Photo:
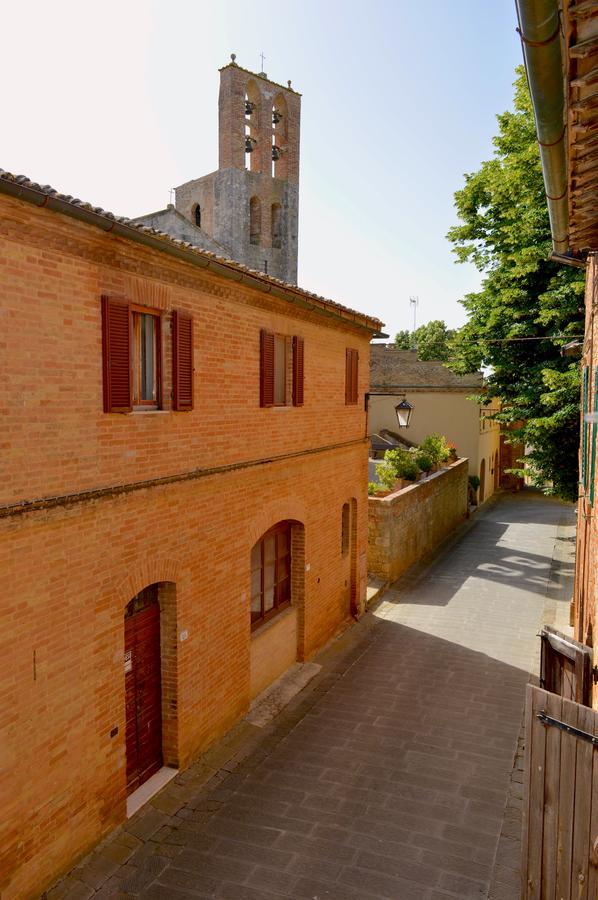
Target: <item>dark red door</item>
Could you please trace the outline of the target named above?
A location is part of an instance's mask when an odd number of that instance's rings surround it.
[[[145,590],[132,601],[127,608],[125,619],[125,661],[127,792],[131,793],[162,767],[161,677],[160,638],[160,613],[157,597],[157,585]]]

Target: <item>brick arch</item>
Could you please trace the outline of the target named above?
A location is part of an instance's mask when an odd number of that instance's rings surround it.
[[[160,582],[179,582],[181,577],[181,566],[178,561],[169,557],[151,557],[141,562],[129,572],[127,576],[119,582],[114,591],[120,606],[125,607],[129,601],[148,585]]]
[[[255,517],[248,530],[250,548],[271,528],[279,522],[290,520],[305,525],[306,513],[305,504],[300,501],[279,500],[265,505]]]

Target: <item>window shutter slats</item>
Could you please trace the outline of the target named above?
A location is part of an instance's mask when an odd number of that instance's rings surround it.
[[[348,405],[353,405],[357,403],[358,399],[358,351],[347,347],[346,352],[346,367],[345,390],[345,403]]]
[[[347,405],[351,403],[351,378],[352,356],[351,350],[348,347],[346,350],[346,365],[345,388],[345,404]]]
[[[260,406],[265,407],[271,407],[274,403],[274,344],[275,346],[274,334],[265,330],[261,330],[260,375]]]
[[[295,335],[293,338],[293,405],[301,407],[304,403],[304,339]]]
[[[131,384],[131,322],[130,307],[127,301],[102,295],[102,329],[104,412],[126,413],[132,411]]]
[[[173,410],[178,411],[187,411],[193,409],[193,317],[184,311],[174,310],[172,323],[173,343]]]

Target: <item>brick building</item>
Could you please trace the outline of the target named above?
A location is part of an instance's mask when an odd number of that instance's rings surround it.
[[[586,268],[585,313],[585,338],[577,348],[581,353],[581,442],[579,458],[579,492],[575,587],[572,614],[577,642],[593,649],[593,666],[598,666],[596,631],[598,623],[598,520],[595,512],[598,501],[598,468],[596,464],[598,437],[598,327],[596,323],[598,304],[598,161],[597,146],[598,124],[598,95],[596,91],[596,67],[598,55],[598,4],[548,0],[538,4],[517,0],[525,61],[536,121],[552,235],[554,261]],[[568,677],[563,683],[578,682],[573,697],[598,708],[597,669],[583,676]],[[575,352],[575,346],[569,346],[564,352]]]
[[[262,271],[291,284],[297,284],[299,161],[301,95],[291,88],[291,81],[286,88],[268,79],[265,73],[253,73],[237,65],[233,53],[231,63],[220,69],[219,117],[219,167],[217,171],[176,187],[176,210],[171,207],[134,220],[159,229],[211,251],[220,252],[214,245],[221,247],[226,255],[256,271]]]
[[[1,570],[3,574],[0,734],[2,821],[0,828],[0,893],[5,900],[35,895],[124,818],[130,793],[164,767],[183,768],[245,713],[253,697],[296,660],[306,660],[359,610],[365,594],[367,523],[367,450],[364,396],[368,382],[370,338],[381,328],[378,321],[88,205],[22,178],[0,171],[0,312],[4,326],[2,390]]]

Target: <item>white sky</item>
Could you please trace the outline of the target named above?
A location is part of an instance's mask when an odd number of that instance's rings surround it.
[[[463,173],[474,170],[490,155],[496,115],[510,105],[514,67],[521,59],[512,0],[372,0],[367,4],[344,0],[260,0],[260,4],[239,0],[130,0],[91,2],[24,0],[3,7],[0,71],[4,109],[0,129],[0,166],[120,214],[134,216],[166,206],[170,187],[217,169],[218,70],[235,51],[239,65],[259,72],[262,49],[268,76],[302,91],[299,285],[384,320],[391,334],[410,325],[409,295],[419,295],[418,323],[443,317],[452,327],[465,321],[458,299],[480,283],[473,268],[456,264],[444,234],[455,221],[453,194],[463,183]]]

